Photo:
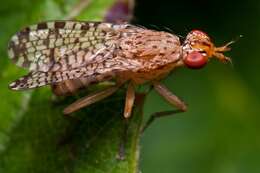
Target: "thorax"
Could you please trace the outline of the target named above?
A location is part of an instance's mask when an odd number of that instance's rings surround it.
[[[138,84],[141,84],[151,80],[157,80],[162,78],[168,74],[172,70],[176,67],[182,65],[181,57],[182,51],[181,44],[179,38],[175,35],[168,33],[149,30],[144,30],[141,32],[139,32],[129,37],[123,38],[120,45],[121,51],[121,55],[129,59],[134,59],[140,62],[141,67],[134,71],[128,71],[123,73],[120,77],[123,78],[129,78]]]

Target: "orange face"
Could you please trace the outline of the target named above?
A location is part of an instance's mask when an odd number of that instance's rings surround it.
[[[197,69],[201,68],[206,65],[210,58],[214,57],[215,58],[223,62],[231,62],[230,58],[226,57],[223,53],[224,52],[230,50],[229,45],[233,43],[234,42],[230,42],[224,46],[220,47],[215,47],[211,40],[207,34],[201,31],[197,30],[193,30],[188,34],[184,43],[182,47],[183,51],[183,61],[186,66],[190,68]]]

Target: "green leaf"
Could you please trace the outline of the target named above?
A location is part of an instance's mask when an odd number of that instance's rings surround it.
[[[48,89],[40,89],[33,93],[23,117],[15,128],[9,134],[10,138],[6,147],[1,156],[1,166],[4,172],[54,172],[65,171],[78,173],[85,172],[134,172],[137,168],[138,153],[139,133],[139,129],[142,116],[135,115],[130,124],[128,136],[128,142],[126,146],[126,160],[120,161],[116,159],[121,138],[122,130],[124,126],[122,115],[122,109],[124,102],[122,98],[122,92],[99,103],[93,105],[81,111],[74,113],[72,117],[64,117],[61,112],[65,105],[75,99],[65,99],[57,103],[51,100],[52,95]],[[141,109],[137,110],[136,114],[141,114]]]
[[[37,173],[54,173],[58,172],[81,173],[89,172],[93,173],[110,172],[127,172],[131,173],[138,172],[139,146],[139,132],[142,120],[143,97],[139,98],[140,103],[135,107],[134,114],[130,120],[125,149],[126,149],[126,159],[122,161],[116,159],[122,138],[124,123],[122,114],[124,105],[124,98],[125,92],[122,90],[110,97],[98,103],[94,104],[75,113],[70,117],[66,117],[62,114],[62,110],[69,104],[90,92],[86,91],[75,96],[63,98],[55,98],[48,87],[38,89],[30,91],[18,92],[10,91],[7,87],[11,81],[26,73],[26,71],[18,68],[8,60],[6,52],[6,46],[11,35],[18,31],[21,27],[44,20],[66,18],[67,14],[77,3],[72,0],[63,1],[53,0],[40,0],[32,2],[28,0],[15,1],[11,0],[1,4],[0,12],[5,12],[5,16],[1,17],[2,25],[0,32],[1,39],[0,46],[1,58],[0,65],[1,69],[0,74],[0,97],[4,99],[0,103],[0,172],[11,173],[26,173],[30,172]],[[101,20],[106,11],[114,1],[113,0],[105,1],[98,0],[91,2],[87,9],[83,11],[79,18],[86,20]]]

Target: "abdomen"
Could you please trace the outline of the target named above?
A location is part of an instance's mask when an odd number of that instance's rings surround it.
[[[52,90],[55,95],[60,96],[72,95],[74,94],[81,89],[85,88],[90,85],[95,84],[99,82],[111,80],[114,76],[111,74],[107,75],[98,75],[91,77],[85,78],[81,78],[70,80],[68,80],[54,84],[51,85]]]

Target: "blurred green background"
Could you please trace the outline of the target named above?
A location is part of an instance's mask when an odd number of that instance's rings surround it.
[[[171,117],[163,118],[159,120],[150,127],[145,134],[142,140],[142,147],[141,166],[143,172],[156,173],[168,173],[172,172],[185,173],[244,173],[248,172],[253,173],[260,173],[260,93],[260,16],[260,1],[255,0],[243,1],[229,0],[231,1],[220,0],[206,1],[202,0],[190,1],[173,0],[163,1],[156,1],[142,0],[137,2],[136,15],[136,22],[148,27],[152,24],[163,30],[164,27],[169,27],[173,32],[183,36],[192,29],[201,29],[209,34],[218,46],[242,35],[244,36],[232,46],[232,51],[226,54],[232,58],[233,62],[233,66],[220,63],[212,60],[204,69],[200,70],[179,69],[166,79],[165,83],[174,93],[182,98],[188,105],[188,112]],[[146,117],[152,112],[171,109],[171,107],[160,98],[154,91],[148,98],[146,103],[145,110]]]
[[[232,51],[226,54],[233,58],[233,68],[230,64],[225,65],[215,61],[210,62],[204,69],[200,70],[179,69],[172,73],[164,82],[173,92],[184,100],[189,105],[188,112],[171,117],[162,118],[148,128],[143,136],[141,145],[140,170],[145,173],[170,173],[174,172],[183,173],[260,173],[260,138],[259,133],[260,125],[260,81],[259,77],[260,69],[260,1],[226,1],[222,0],[214,1],[205,1],[201,0],[193,1],[179,1],[167,0],[162,1],[140,0],[136,2],[135,14],[133,22],[153,29],[162,30],[171,29],[173,33],[184,36],[192,29],[202,29],[210,35],[217,45],[221,45],[242,35],[244,36],[232,46]],[[26,104],[27,93],[12,94],[6,89],[7,83],[21,75],[21,69],[10,63],[6,53],[7,42],[13,34],[23,26],[33,23],[41,19],[59,19],[70,7],[74,2],[70,0],[53,0],[37,1],[23,0],[18,2],[14,0],[1,1],[0,12],[0,95],[1,99],[0,116],[0,131],[8,131],[16,124],[9,122],[19,121],[21,107],[20,102],[24,101],[24,108]],[[150,93],[145,104],[145,117],[147,118],[151,113],[166,110],[173,109],[167,103],[154,92]],[[95,9],[91,9],[91,19],[100,14],[95,13]],[[6,139],[3,133],[0,133],[0,143]],[[4,150],[4,146],[0,144],[0,151]]]

